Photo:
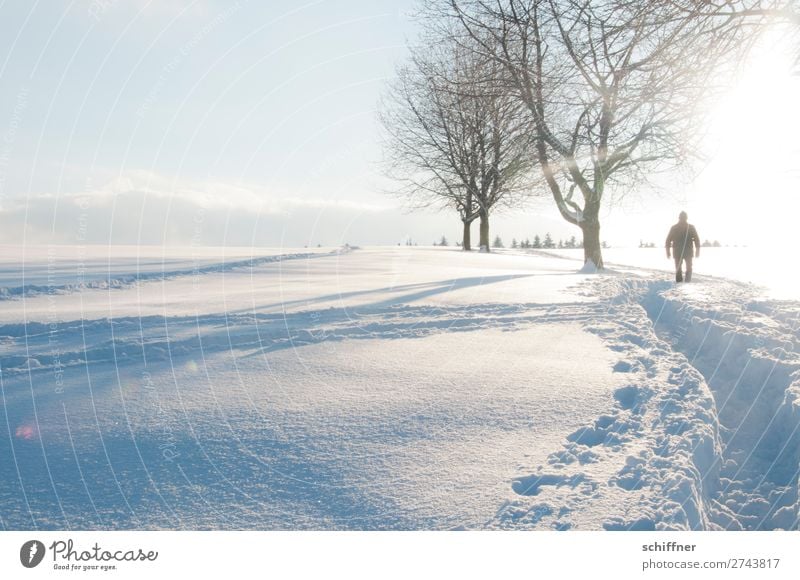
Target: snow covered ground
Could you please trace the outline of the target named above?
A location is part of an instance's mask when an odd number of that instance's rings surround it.
[[[763,247],[702,247],[700,256],[694,263],[696,271],[708,277],[731,279],[759,286],[766,297],[777,300],[800,300],[800,287],[797,283],[797,275],[793,266],[793,257],[789,255],[789,248]],[[607,265],[625,270],[631,265],[639,270],[670,273],[673,268],[673,260],[666,258],[664,247],[650,248],[619,248],[613,247],[602,251]],[[546,254],[563,256],[582,260],[582,250],[546,250]]]
[[[0,527],[7,529],[744,529],[798,528],[798,470],[800,466],[800,361],[797,356],[800,304],[775,299],[744,283],[700,276],[694,284],[675,287],[663,272],[635,267],[615,268],[602,275],[578,275],[579,262],[541,253],[466,254],[450,248],[322,248],[267,251],[139,248],[4,248],[0,265],[0,333]]]

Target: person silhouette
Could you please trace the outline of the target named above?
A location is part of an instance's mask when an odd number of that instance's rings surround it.
[[[679,215],[679,221],[671,227],[666,240],[666,250],[667,258],[671,258],[671,251],[675,261],[676,282],[691,282],[692,272],[692,263],[693,257],[699,257],[700,249],[700,239],[694,225],[688,223],[688,216],[685,211],[681,211]],[[685,279],[682,270],[683,264],[685,261]]]

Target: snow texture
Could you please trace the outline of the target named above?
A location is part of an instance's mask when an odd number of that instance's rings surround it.
[[[734,282],[719,281],[683,286],[664,281],[618,277],[611,274],[585,285],[584,291],[604,301],[611,316],[585,325],[621,357],[612,370],[625,374],[627,384],[615,392],[616,409],[568,436],[561,449],[551,454],[546,464],[514,480],[514,491],[531,499],[511,499],[500,511],[494,526],[507,529],[523,527],[565,529],[648,530],[769,530],[798,528],[798,472],[800,468],[800,361],[796,354],[798,343],[798,305],[760,300],[756,288]]]
[[[25,260],[25,283],[4,269],[5,300],[0,300],[0,468],[0,527],[7,529],[528,529],[683,530],[798,529],[800,454],[800,359],[797,355],[800,304],[766,298],[752,285],[699,276],[692,285],[677,286],[659,272],[633,268],[594,274],[579,273],[580,262],[539,253],[464,253],[453,249],[399,248],[298,250],[221,260],[218,255],[132,258],[111,263],[105,255],[84,255],[79,266],[93,275],[76,281],[69,269],[54,277],[45,254]]]

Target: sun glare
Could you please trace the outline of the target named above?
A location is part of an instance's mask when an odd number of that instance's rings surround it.
[[[707,223],[713,222],[716,230],[730,242],[755,246],[782,246],[789,240],[800,206],[798,191],[800,187],[800,147],[797,136],[800,131],[800,117],[797,113],[800,100],[800,75],[793,71],[797,47],[788,34],[775,33],[761,41],[747,64],[737,85],[720,104],[715,111],[707,143],[713,157],[687,194],[694,213]]]

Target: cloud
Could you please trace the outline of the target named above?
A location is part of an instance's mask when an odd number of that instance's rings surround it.
[[[398,211],[392,207],[361,203],[352,200],[291,195],[248,185],[217,182],[187,182],[144,171],[129,171],[95,188],[62,194],[43,193],[6,199],[0,211],[0,243],[110,244],[227,245],[334,245],[342,243],[392,243],[406,235],[406,231],[420,220],[398,215]]]

